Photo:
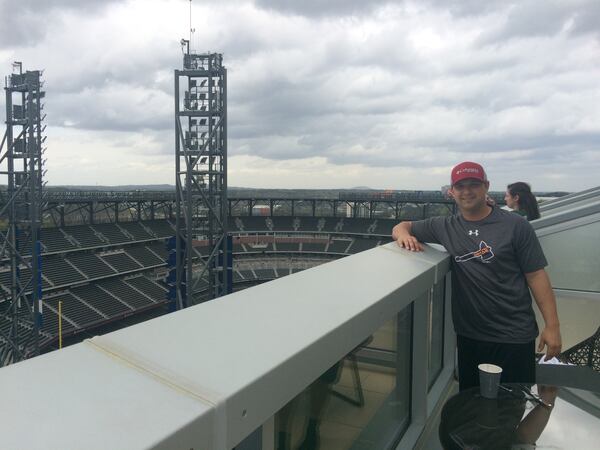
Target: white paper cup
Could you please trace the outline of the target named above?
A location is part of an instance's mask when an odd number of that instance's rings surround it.
[[[478,365],[480,385],[480,392],[483,398],[497,398],[502,370],[502,368],[493,364],[484,363]]]

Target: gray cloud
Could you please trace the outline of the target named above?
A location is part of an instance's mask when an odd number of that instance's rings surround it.
[[[512,177],[505,165],[513,166],[516,174],[528,167],[543,168],[545,174],[569,172],[583,166],[590,174],[600,169],[600,92],[597,87],[599,54],[594,27],[600,8],[585,0],[572,3],[548,2],[546,9],[533,8],[531,2],[508,4],[500,1],[364,2],[278,2],[261,0],[251,3],[240,0],[197,4],[195,14],[201,24],[196,27],[195,48],[223,52],[228,70],[229,151],[231,156],[252,155],[279,162],[320,157],[335,165],[354,164],[379,169],[411,167],[421,170],[450,166],[460,159],[470,158],[479,160]],[[91,136],[114,136],[113,146],[138,154],[149,141],[154,153],[173,153],[173,69],[181,67],[180,30],[174,26],[168,34],[122,37],[103,22],[98,28],[103,36],[73,40],[80,30],[75,29],[48,44],[48,35],[31,48],[8,47],[16,56],[46,69],[48,125],[85,130]],[[78,10],[67,0],[61,4],[77,18],[103,7],[95,1]],[[145,18],[144,26],[158,30],[165,18],[158,16]],[[53,23],[59,36],[62,28]],[[30,20],[41,20],[34,13]],[[67,28],[73,24],[57,22]]]
[[[9,0],[0,0],[0,36],[0,49],[10,47],[27,47],[41,41],[46,34],[49,21],[53,20],[53,16],[58,12],[66,11],[83,14],[94,14],[114,3],[121,2],[125,0],[23,0],[16,2]]]
[[[598,35],[600,31],[598,25],[600,18],[600,7],[598,2],[594,0],[580,0],[573,2],[566,2],[558,0],[549,0],[544,2],[541,8],[540,3],[534,0],[527,0],[513,5],[509,8],[497,25],[482,35],[482,43],[490,43],[503,44],[510,39],[557,36],[562,32],[569,34],[583,34],[590,33]]]
[[[475,0],[423,0],[425,4],[437,10],[442,10],[450,12],[453,16],[463,16],[470,17],[493,13],[511,6],[518,2],[511,2],[504,0],[489,0],[485,1]]]
[[[400,4],[404,2],[393,0],[306,0],[299,1],[295,0],[255,0],[256,5],[262,8],[269,9],[285,13],[295,14],[312,17],[335,16],[346,16],[363,14],[367,14],[378,8],[387,4]]]

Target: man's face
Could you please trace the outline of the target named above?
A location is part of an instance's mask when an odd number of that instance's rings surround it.
[[[485,206],[489,186],[489,182],[484,182],[477,179],[464,179],[453,185],[451,189],[452,195],[460,209],[464,211],[476,211]]]

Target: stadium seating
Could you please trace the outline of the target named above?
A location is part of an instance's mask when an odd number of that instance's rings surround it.
[[[251,270],[239,270],[239,272],[244,279],[245,281],[252,280],[256,280],[257,278],[256,274]]]
[[[375,234],[382,235],[391,236],[392,228],[399,222],[394,219],[377,219],[375,228],[373,232]]]
[[[288,243],[279,242],[275,243],[276,251],[281,252],[299,252],[299,244],[297,243]]]
[[[303,242],[300,247],[302,252],[318,252],[320,253],[325,251],[325,243],[311,243]]]
[[[168,257],[168,251],[164,242],[159,242],[161,243],[157,243],[146,245],[146,248],[156,255],[160,260],[164,262],[167,261]]]
[[[291,217],[273,217],[273,231],[294,231],[294,219]]]
[[[275,271],[278,278],[289,275],[290,273],[290,268],[277,268]]]
[[[233,283],[241,282],[245,280],[244,279],[238,270],[233,270]]]
[[[43,275],[49,279],[55,287],[74,284],[86,280],[86,278],[79,272],[60,255],[52,256],[43,259],[42,268]]]
[[[256,274],[257,278],[263,280],[272,279],[276,278],[274,270],[270,268],[264,268],[260,269],[253,269]]]
[[[127,272],[139,269],[142,267],[140,264],[135,261],[124,252],[122,251],[119,252],[101,255],[101,259],[102,259],[109,265],[119,272]]]
[[[46,252],[63,252],[66,250],[77,248],[68,240],[67,240],[60,228],[42,228],[40,235],[41,241]]]
[[[139,309],[154,305],[161,299],[154,300],[150,297],[135,289],[119,279],[112,278],[114,279],[105,280],[98,284],[99,287],[109,292],[134,308]]]
[[[166,289],[155,277],[165,273],[164,267],[168,257],[165,239],[176,234],[172,223],[164,219],[149,221],[67,226],[62,228],[43,228],[39,234],[42,245],[42,266],[43,310],[42,343],[46,345],[56,338],[58,326],[58,302],[63,301],[63,332],[65,337],[166,304]],[[307,257],[325,261],[374,247],[382,238],[368,239],[365,235],[369,234],[389,236],[395,221],[387,219],[357,219],[337,217],[283,216],[244,216],[229,219],[229,224],[234,231],[233,244],[234,261],[243,261],[242,265],[233,271],[233,282],[243,287],[298,272],[312,266],[315,261],[302,261]],[[0,267],[0,287],[6,297],[10,292],[10,271],[5,260]],[[7,322],[8,314],[2,312],[0,303],[0,330]],[[207,254],[208,248],[199,241],[195,249],[203,255]],[[20,278],[29,280],[29,270],[22,268]],[[355,238],[343,235],[347,233],[363,235]],[[329,235],[329,241],[323,238],[326,233],[340,233]],[[21,246],[28,240],[23,237]],[[270,233],[265,238],[261,233]]]
[[[247,250],[247,252],[273,252],[274,250],[273,243],[263,243],[260,242],[256,243],[251,243],[245,244],[245,246]]]
[[[373,239],[354,238],[354,241],[348,250],[349,253],[353,254],[373,248],[377,245],[378,241]]]
[[[140,264],[145,267],[150,267],[162,264],[164,264],[164,259],[159,258],[156,254],[145,246],[141,245],[136,246],[128,246],[126,249],[127,254]]]
[[[298,231],[313,231],[311,232],[319,231],[318,228],[319,218],[313,217],[300,217],[299,220],[300,225],[298,229]]]
[[[65,317],[76,324],[79,329],[101,321],[105,320],[105,317],[92,308],[87,305],[74,296],[69,293],[61,294],[42,301],[50,306],[58,313],[59,308],[58,303],[62,301],[62,309],[63,317]],[[63,319],[63,328],[66,321]]]
[[[159,301],[163,301],[166,297],[166,293],[167,289],[155,282],[142,275],[136,277],[122,280],[127,284],[138,290],[155,300]]]
[[[355,218],[350,220],[345,220],[344,225],[343,231],[346,233],[351,233],[364,234],[368,233],[369,226],[374,222],[370,219],[359,218]]]
[[[22,283],[28,282],[31,278],[31,272],[29,268],[25,267],[22,267],[20,271]],[[42,275],[42,289],[46,289],[52,286],[46,280]]]
[[[85,248],[102,246],[107,244],[108,242],[101,239],[89,225],[79,225],[77,226],[73,226],[65,227],[64,231],[74,238],[78,242],[80,247]]]
[[[44,306],[42,310],[42,330],[47,333],[54,336],[58,334],[58,313],[59,309],[58,302],[62,300],[62,296],[60,297],[55,296],[51,298],[45,298],[43,301]],[[63,309],[63,313],[62,328],[64,334],[74,330],[77,327],[67,320],[65,318],[65,314]],[[65,304],[63,302],[63,308]],[[77,300],[72,297],[72,299]]]
[[[11,273],[9,269],[4,271],[0,272],[0,284],[7,295],[10,294],[11,278]],[[29,282],[31,277],[31,273],[29,269],[22,266],[19,271],[20,275],[21,283],[22,284]],[[42,277],[42,290],[52,286]],[[29,293],[30,288],[25,290]],[[1,294],[0,298],[2,298]]]
[[[8,344],[6,337],[10,336],[10,332],[12,327],[12,318],[7,315],[7,311],[0,306],[0,347],[4,346]],[[20,321],[18,324],[19,332],[22,340],[19,342],[19,346],[23,349],[28,346],[34,345],[34,335],[27,333],[31,328],[30,324]],[[48,335],[42,331],[42,339]]]
[[[70,289],[74,296],[79,297],[91,306],[100,311],[109,318],[116,318],[130,313],[133,309],[128,306],[103,290],[95,284],[90,284]]]
[[[23,255],[31,255],[31,236],[27,235],[17,232],[17,248],[20,254]]]
[[[239,241],[239,240],[234,237],[232,243],[232,252],[235,254],[243,253],[245,252],[245,248]]]
[[[87,277],[91,279],[113,275],[116,273],[112,268],[107,265],[94,253],[80,252],[76,252],[74,253],[70,253],[67,258],[78,270],[84,273]]]
[[[156,220],[152,221],[145,221],[141,222],[144,227],[152,232],[156,237],[161,238],[166,238],[174,236],[175,231],[172,225],[166,220]]]
[[[237,217],[230,217],[229,223],[229,227],[230,231],[238,231],[243,232],[245,229],[243,222],[241,218],[236,216]]]
[[[107,239],[110,244],[120,244],[126,242],[133,241],[130,237],[124,234],[117,224],[111,223],[104,224],[95,224],[91,226],[95,231],[100,233]]]
[[[10,268],[7,270],[3,270],[0,274],[0,286],[2,287],[6,294],[10,293],[11,277],[11,273]],[[2,297],[0,294],[0,298]]]
[[[148,240],[153,238],[156,236],[151,235],[143,225],[139,222],[119,222],[118,227],[122,229],[136,240],[140,241],[144,240]]]
[[[346,251],[348,247],[352,241],[348,239],[335,239],[330,242],[327,251],[330,253],[344,254],[348,253]]]
[[[266,222],[266,217],[258,216],[248,216],[242,218],[244,226],[244,232],[254,232],[256,231],[263,232],[269,231]]]
[[[340,232],[344,229],[343,228],[344,219],[342,218],[328,217],[330,218],[325,218],[324,221],[322,231],[325,232]]]

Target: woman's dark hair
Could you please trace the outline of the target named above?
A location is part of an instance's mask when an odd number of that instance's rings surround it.
[[[540,218],[540,214],[536,197],[532,193],[530,185],[524,182],[515,182],[507,186],[509,192],[511,196],[518,196],[518,200],[519,210],[525,211],[528,220],[531,221]]]

